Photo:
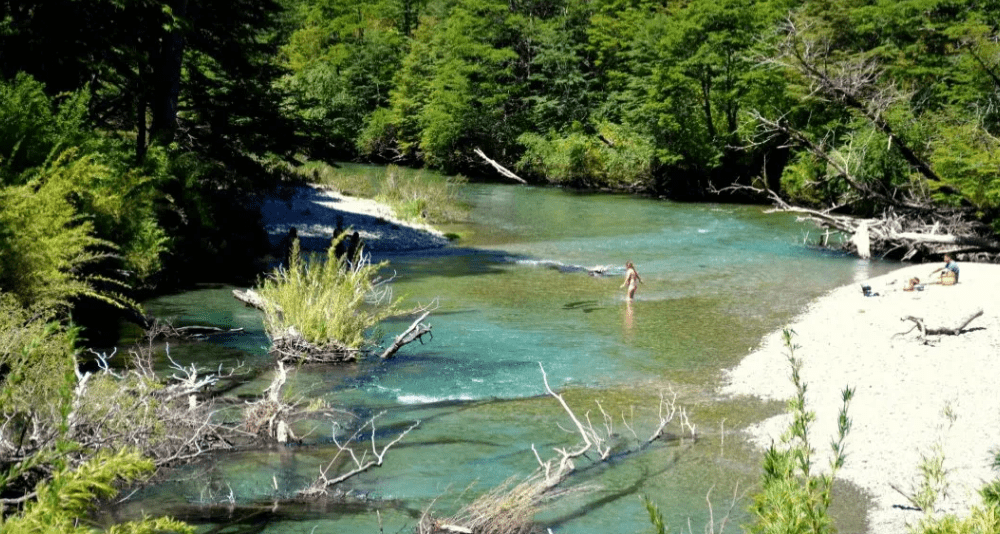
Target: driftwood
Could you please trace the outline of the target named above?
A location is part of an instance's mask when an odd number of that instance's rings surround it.
[[[502,175],[517,181],[523,184],[527,184],[528,182],[518,176],[495,161],[486,156],[481,149],[477,148],[473,152],[497,170]]]
[[[901,333],[896,335],[905,335],[915,328],[919,330],[921,334],[921,338],[926,338],[927,335],[958,335],[964,332],[965,328],[975,319],[983,315],[983,310],[981,308],[960,321],[959,326],[955,327],[946,327],[928,328],[924,323],[922,318],[911,316],[902,317],[900,321],[912,321],[915,326],[906,332]]]
[[[262,311],[266,311],[267,303],[263,297],[259,293],[252,289],[248,289],[246,290],[233,290],[232,293],[235,298],[248,306]],[[275,306],[276,312],[280,314],[284,312],[280,307]]]
[[[391,357],[403,346],[416,340],[420,340],[421,344],[423,344],[422,336],[431,333],[431,326],[421,322],[428,317],[431,311],[425,311],[422,315],[415,320],[405,331],[396,337],[392,345],[383,352],[380,357],[382,359],[387,359]]]
[[[939,257],[946,253],[953,254],[995,254],[1000,252],[1000,241],[982,235],[989,233],[977,223],[968,220],[962,211],[934,210],[918,211],[912,205],[889,207],[877,218],[864,218],[834,213],[840,206],[835,206],[825,210],[813,209],[791,205],[773,190],[735,184],[720,191],[747,191],[768,197],[774,204],[773,211],[797,214],[800,221],[808,220],[827,230],[821,243],[825,247],[836,247],[827,241],[831,232],[847,237],[840,245],[843,250],[860,256],[864,255],[864,244],[868,245],[869,253],[883,258],[890,257],[904,261],[932,257]]]

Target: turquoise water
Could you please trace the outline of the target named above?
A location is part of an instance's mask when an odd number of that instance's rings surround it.
[[[637,449],[623,418],[642,437],[654,427],[661,390],[687,408],[700,437],[677,439],[679,428],[670,426],[670,439],[596,465],[585,464],[566,484],[580,490],[546,508],[537,518],[554,532],[599,533],[652,531],[638,494],[656,500],[672,528],[701,528],[709,519],[707,491],[718,519],[733,495],[751,487],[758,477],[758,455],[741,442],[736,429],[781,407],[721,398],[714,392],[723,369],[734,366],[768,332],[782,326],[815,297],[835,287],[881,274],[896,265],[854,259],[804,246],[810,227],[786,214],[770,214],[755,206],[674,203],[628,196],[581,194],[564,190],[470,183],[465,191],[472,208],[471,222],[445,229],[463,237],[446,249],[386,257],[395,276],[394,293],[411,306],[432,304],[433,341],[405,346],[394,359],[340,367],[305,366],[293,376],[289,387],[365,417],[382,412],[377,439],[388,439],[414,420],[422,424],[390,453],[384,466],[344,483],[347,497],[320,503],[272,505],[309,482],[332,455],[329,422],[305,422],[298,431],[316,430],[304,446],[226,455],[170,473],[168,481],[143,491],[114,513],[124,518],[139,512],[168,513],[211,525],[233,521],[234,532],[249,524],[255,532],[375,532],[380,518],[385,532],[410,531],[427,506],[446,514],[512,476],[529,474],[536,465],[531,445],[547,456],[552,447],[573,445],[575,438],[558,427],[570,424],[556,402],[546,395],[539,365],[579,413],[598,417],[596,400],[611,414],[619,451]],[[228,287],[209,287],[148,302],[148,311],[182,324],[205,324],[245,330],[209,341],[171,345],[171,355],[177,362],[228,363],[239,361],[257,369],[270,363],[258,314],[230,298]],[[635,302],[626,303],[620,285],[626,260],[633,261],[643,279]],[[270,378],[266,374],[237,392],[250,395],[260,391]],[[382,327],[389,338],[413,319],[401,318]],[[856,521],[857,510],[844,512],[845,522]],[[743,517],[744,502],[734,510],[734,522]],[[593,277],[586,270],[600,266],[605,274]]]

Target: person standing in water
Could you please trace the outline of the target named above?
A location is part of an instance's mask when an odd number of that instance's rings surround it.
[[[625,280],[621,286],[623,288],[627,286],[627,300],[632,302],[639,283],[642,283],[642,279],[638,274],[632,262],[628,261],[626,264]]]

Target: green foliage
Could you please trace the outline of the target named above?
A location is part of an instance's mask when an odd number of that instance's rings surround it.
[[[1000,208],[1000,175],[997,171],[1000,166],[1000,139],[991,135],[982,123],[969,122],[964,124],[943,124],[938,131],[942,138],[941,142],[935,146],[932,158],[936,169],[962,192],[962,197],[981,210]],[[957,203],[960,199],[950,195],[944,195],[942,199],[950,203]]]
[[[794,351],[797,347],[792,341],[793,331],[784,330],[784,339],[792,372],[791,377],[797,395],[788,403],[792,420],[782,440],[783,447],[772,446],[765,454],[763,469],[762,488],[754,497],[750,510],[754,520],[748,530],[754,534],[775,533],[827,533],[835,531],[829,512],[834,475],[845,461],[845,441],[851,425],[847,410],[854,391],[847,387],[842,394],[843,405],[838,418],[838,434],[831,444],[833,455],[829,471],[822,474],[814,474],[812,456],[814,451],[810,442],[809,429],[815,417],[814,413],[807,410],[805,402],[806,385],[800,379],[801,362],[795,358]]]
[[[123,449],[117,452],[102,451],[76,469],[64,469],[56,473],[49,481],[40,483],[36,489],[37,498],[27,503],[21,513],[8,517],[0,517],[0,529],[9,534],[21,534],[40,533],[81,534],[90,533],[91,529],[80,524],[90,509],[95,500],[114,496],[117,492],[113,485],[118,481],[134,481],[153,470],[153,463],[133,450]],[[194,528],[166,517],[116,525],[109,531],[118,534],[186,533],[193,534]]]
[[[650,522],[654,526],[656,534],[666,534],[668,530],[664,522],[664,519],[656,503],[651,500],[648,496],[642,495],[641,500],[649,515]]]
[[[54,153],[81,144],[89,134],[83,126],[88,102],[87,94],[81,91],[64,98],[61,105],[56,106],[45,93],[43,84],[23,73],[19,73],[8,83],[0,82],[0,185],[23,184],[26,180],[25,172],[41,167]]]
[[[75,297],[88,296],[111,300],[98,292],[94,284],[103,280],[98,277],[79,275],[81,268],[106,257],[113,244],[94,236],[94,223],[90,220],[82,220],[68,197],[72,194],[76,180],[88,177],[96,170],[91,162],[85,159],[70,161],[61,157],[24,185],[12,186],[0,190],[0,289],[12,294],[25,306],[64,307]]]
[[[442,223],[464,220],[469,213],[459,197],[459,188],[467,181],[461,176],[445,176],[424,171],[408,172],[399,167],[390,165],[384,171],[377,174],[378,192],[376,199],[393,207],[397,215],[403,219],[418,221]]]
[[[68,395],[68,384],[73,383],[76,366],[74,355],[78,331],[58,324],[54,311],[37,305],[28,308],[20,305],[14,295],[0,292],[0,368],[6,368],[10,370],[0,382],[0,406],[4,415],[20,423],[4,427],[4,441],[18,443],[20,432],[30,420],[41,427],[48,426],[55,429],[60,423],[62,415],[59,411]]]
[[[287,267],[280,267],[259,282],[258,291],[268,304],[265,314],[265,325],[268,335],[273,338],[283,335],[292,327],[307,341],[321,348],[360,348],[366,343],[369,330],[397,311],[398,301],[390,301],[386,295],[378,295],[378,272],[385,264],[373,265],[357,260],[351,266],[345,257],[337,258],[335,254],[336,240],[329,248],[324,258],[314,253],[303,259],[296,239]]]
[[[933,518],[929,516],[925,516],[915,525],[910,530],[916,534],[1000,534],[1000,507],[988,504],[983,506],[974,506],[967,517],[960,518],[952,513],[939,518]]]
[[[587,134],[579,126],[571,133],[565,135],[551,134],[547,137],[531,133],[522,134],[518,141],[527,148],[517,167],[543,176],[554,183],[569,183],[623,189],[646,189],[651,182],[654,157],[654,148],[652,140],[623,126],[609,123],[601,123],[594,134]]]
[[[298,26],[282,49],[285,64],[291,71],[283,83],[304,105],[300,110],[303,118],[315,123],[327,141],[345,150],[352,150],[365,122],[365,117],[376,109],[387,104],[393,75],[398,70],[404,53],[404,36],[383,1],[363,4],[341,0],[326,0],[321,2],[302,2],[295,11]]]
[[[114,138],[97,135],[83,127],[88,101],[85,93],[70,94],[58,107],[45,95],[43,86],[28,76],[20,75],[10,84],[0,83],[0,92],[11,98],[0,106],[0,149],[9,154],[0,164],[0,183],[11,188],[6,194],[16,197],[36,188],[52,203],[67,206],[54,197],[62,196],[86,225],[72,221],[69,225],[100,240],[102,244],[116,243],[119,255],[100,259],[119,259],[119,268],[132,273],[134,282],[141,282],[161,269],[160,256],[166,251],[169,241],[158,223],[158,202],[162,194],[159,190],[168,179],[164,151],[153,149],[141,168],[133,167],[128,147]],[[67,255],[81,258],[76,266],[64,266],[63,270],[78,270],[86,261],[95,261],[96,257],[85,257],[70,250]],[[67,224],[64,211],[56,215],[53,224]],[[19,221],[18,226],[30,225],[49,224],[42,221]],[[93,253],[95,242],[79,241]],[[19,217],[38,207],[33,206],[17,215],[7,215]],[[34,211],[33,219],[50,211]],[[18,239],[13,232],[6,239]],[[1,283],[0,288],[14,289]],[[7,243],[11,247],[25,245]]]
[[[344,164],[337,168],[326,165],[310,164],[303,167],[302,172],[316,176],[319,183],[332,187],[343,194],[376,199],[392,207],[397,218],[419,222],[441,223],[465,220],[468,215],[468,209],[459,196],[460,186],[467,182],[463,176],[445,176],[435,172],[423,170],[413,170],[393,165],[381,168]]]

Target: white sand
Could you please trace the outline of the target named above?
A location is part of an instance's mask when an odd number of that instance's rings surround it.
[[[856,390],[849,414],[854,424],[847,441],[847,462],[838,475],[869,493],[874,504],[868,515],[869,533],[901,534],[921,517],[921,512],[898,508],[911,505],[890,483],[907,492],[916,487],[922,453],[930,455],[937,443],[943,448],[950,486],[947,497],[937,505],[938,511],[966,514],[972,504],[979,504],[977,489],[997,476],[990,467],[994,451],[1000,447],[1000,318],[1000,265],[961,263],[960,283],[954,286],[929,285],[923,292],[903,292],[902,285],[913,275],[925,280],[931,271],[944,264],[925,264],[905,267],[867,282],[882,297],[864,297],[858,284],[840,288],[817,300],[789,326],[795,331],[796,355],[803,363],[801,374],[807,385],[807,408],[817,413],[810,437],[820,465],[829,465],[829,442],[835,435],[842,388],[849,386]],[[781,332],[775,332],[728,374],[723,392],[732,395],[752,395],[767,399],[789,399],[794,394]],[[929,344],[923,343],[916,330],[901,336],[915,324],[900,318],[909,315],[923,318],[927,327],[956,327],[978,308],[984,311],[960,336],[928,336]],[[764,447],[778,442],[788,423],[788,415],[773,418],[747,429],[753,441]]]
[[[296,228],[304,249],[315,250],[326,250],[337,226],[337,217],[342,217],[344,230],[358,231],[365,245],[365,249],[372,252],[391,252],[442,247],[448,243],[448,239],[440,232],[427,225],[405,222],[395,218],[390,207],[373,200],[347,196],[319,186],[306,185],[286,188],[277,195],[262,199],[261,210],[264,225],[273,246],[277,246],[292,226]]]

